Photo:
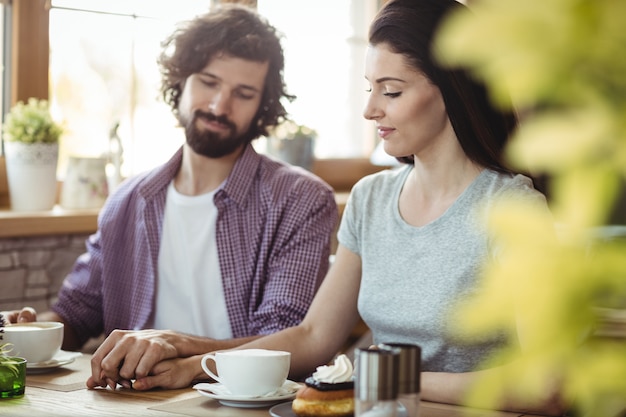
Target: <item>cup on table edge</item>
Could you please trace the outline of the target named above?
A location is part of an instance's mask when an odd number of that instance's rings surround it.
[[[240,350],[221,351],[205,355],[201,361],[202,368],[209,376],[224,386],[232,395],[250,397],[263,396],[276,391],[283,386],[288,377],[291,356],[290,352],[274,350],[258,349],[242,349]],[[217,375],[211,371],[206,363],[210,360],[216,363]]]

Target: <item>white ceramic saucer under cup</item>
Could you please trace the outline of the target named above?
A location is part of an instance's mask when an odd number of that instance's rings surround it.
[[[291,400],[295,397],[297,391],[301,385],[288,379],[280,389],[273,393],[262,396],[241,396],[228,394],[226,389],[222,384],[216,383],[199,383],[193,386],[201,395],[214,399],[226,406],[242,408],[257,408],[269,406],[281,402]]]
[[[70,352],[61,350],[51,359],[47,361],[33,363],[27,362],[27,373],[30,374],[47,372],[51,370],[74,362],[76,358],[82,355],[80,352]]]

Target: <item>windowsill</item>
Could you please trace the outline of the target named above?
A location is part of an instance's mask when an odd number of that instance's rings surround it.
[[[59,206],[55,206],[51,211],[28,212],[14,211],[8,209],[0,209],[0,238],[66,234],[83,234],[92,233],[97,230],[97,217],[100,209],[87,209],[75,210],[65,209]],[[348,192],[338,192],[336,195],[336,201],[341,215],[349,194]]]
[[[97,217],[100,209],[92,209],[70,210],[56,206],[50,211],[29,212],[13,211],[9,209],[0,209],[0,238],[64,234],[78,234],[93,233],[97,228]]]
[[[97,230],[97,217],[100,209],[69,210],[56,205],[51,211],[29,212],[13,211],[9,208],[6,179],[6,172],[4,168],[4,159],[0,156],[0,238],[66,234],[79,234],[92,233]],[[363,176],[386,168],[371,165],[367,159],[357,158],[353,159],[337,159],[315,160],[313,168],[313,172],[330,184],[335,190],[339,213],[342,214],[351,187]]]

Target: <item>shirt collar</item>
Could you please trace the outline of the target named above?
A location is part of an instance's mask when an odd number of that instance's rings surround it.
[[[235,201],[240,206],[244,205],[249,192],[255,180],[255,177],[262,159],[260,155],[256,152],[251,144],[247,144],[244,149],[241,155],[237,160],[222,189],[226,196]],[[148,200],[165,190],[180,168],[182,161],[182,145],[168,162],[149,173],[140,191],[143,196]]]
[[[230,198],[235,201],[238,205],[243,206],[247,198],[255,180],[256,174],[262,159],[260,155],[256,152],[251,144],[247,144],[244,149],[241,155],[237,160],[223,187],[224,193]]]

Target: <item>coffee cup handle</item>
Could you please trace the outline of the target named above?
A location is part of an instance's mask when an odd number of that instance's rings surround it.
[[[205,373],[207,374],[215,380],[221,383],[223,383],[222,382],[218,376],[212,372],[206,364],[206,361],[209,360],[216,362],[215,355],[213,354],[208,354],[204,356],[203,356],[201,360],[201,365]]]

